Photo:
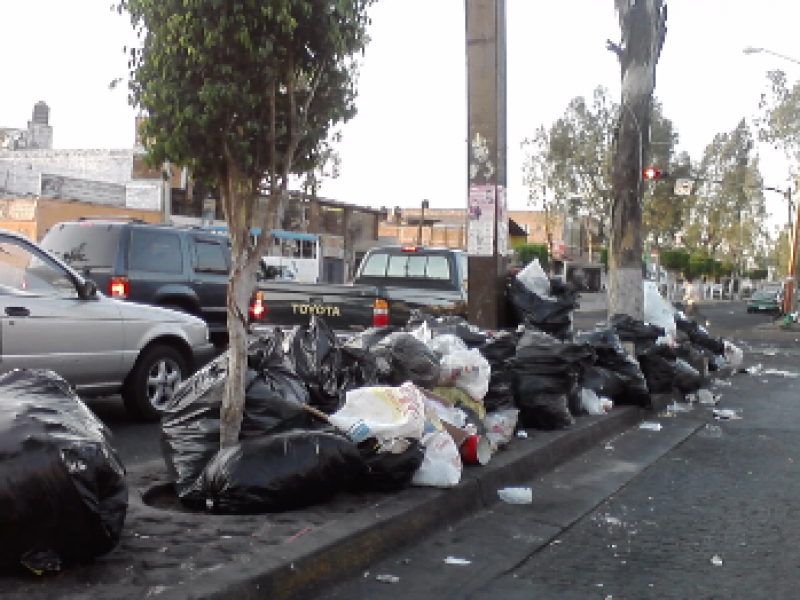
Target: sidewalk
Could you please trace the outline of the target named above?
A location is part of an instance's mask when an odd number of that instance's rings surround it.
[[[97,599],[122,600],[154,597],[168,599],[289,598],[357,573],[387,553],[498,502],[497,490],[538,477],[644,420],[651,412],[636,407],[619,406],[605,417],[580,416],[572,429],[552,432],[530,430],[528,439],[515,438],[507,448],[497,453],[486,467],[466,467],[462,481],[455,489],[411,488],[393,494],[340,494],[327,504],[289,513],[233,516],[186,512],[170,492],[163,460],[141,465],[129,473],[131,496],[125,528],[118,548],[88,566],[74,567],[55,577],[0,577],[0,596],[9,599]]]

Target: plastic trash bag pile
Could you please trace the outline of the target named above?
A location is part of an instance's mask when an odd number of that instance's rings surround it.
[[[128,493],[124,468],[110,442],[110,433],[76,395],[62,378],[50,371],[15,370],[0,377],[0,523],[0,572],[10,572],[25,568],[37,574],[58,571],[73,564],[85,562],[110,552],[119,541],[128,506]]]
[[[371,328],[340,341],[319,316],[287,334],[276,332],[252,344],[248,351],[248,369],[244,397],[244,415],[239,443],[219,449],[221,399],[227,378],[228,356],[224,354],[184,383],[166,410],[162,420],[164,457],[181,501],[199,509],[230,513],[251,513],[288,510],[323,502],[340,490],[394,492],[410,485],[448,487],[459,485],[465,467],[484,465],[522,430],[553,430],[571,427],[580,415],[603,416],[617,404],[651,407],[652,395],[677,390],[690,395],[702,386],[700,363],[721,367],[729,358],[741,360],[742,352],[674,312],[662,299],[651,293],[645,304],[654,322],[641,322],[620,314],[592,331],[572,331],[572,311],[577,305],[576,290],[547,278],[538,263],[532,263],[510,283],[509,298],[522,320],[516,331],[482,331],[458,317],[438,317],[416,310],[404,327]]]

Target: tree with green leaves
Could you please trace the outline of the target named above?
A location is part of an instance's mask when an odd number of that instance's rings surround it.
[[[758,156],[752,154],[753,140],[747,124],[743,118],[732,132],[716,135],[712,143],[708,145],[696,170],[699,183],[695,194],[690,198],[684,241],[689,249],[726,259],[732,263],[740,275],[744,267],[746,257],[755,255],[764,240],[764,225],[767,217],[762,178],[760,173]]]
[[[791,171],[792,175],[797,176],[800,172],[800,109],[800,81],[790,84],[784,72],[780,70],[768,72],[769,91],[762,95],[759,106],[761,113],[755,124],[759,127],[759,138],[784,151],[792,166]]]
[[[218,188],[232,244],[232,265],[227,300],[230,349],[229,375],[223,401],[221,445],[230,445],[238,441],[243,408],[246,366],[246,330],[248,310],[260,258],[272,240],[267,233],[281,222],[290,178],[319,164],[319,152],[332,126],[355,115],[357,63],[355,57],[367,44],[368,9],[373,0],[119,0],[118,10],[128,12],[143,44],[131,50],[129,91],[131,103],[147,114],[141,132],[151,164],[168,162],[189,168],[194,177]],[[254,246],[251,234],[255,228],[264,232]]]

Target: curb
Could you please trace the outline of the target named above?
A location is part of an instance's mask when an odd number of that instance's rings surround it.
[[[514,440],[506,449],[496,454],[488,465],[477,468],[467,468],[460,484],[453,489],[409,488],[382,504],[345,517],[296,540],[291,544],[256,553],[248,563],[235,570],[222,570],[196,579],[182,587],[173,588],[160,596],[166,598],[219,599],[294,598],[358,573],[373,562],[420,538],[499,502],[496,490],[529,481],[582,454],[600,443],[625,431],[642,420],[651,411],[631,406],[620,406],[604,417],[581,416],[572,429],[552,432],[535,431],[531,438]]]

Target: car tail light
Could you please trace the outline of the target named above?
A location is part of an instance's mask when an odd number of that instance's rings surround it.
[[[130,284],[127,277],[112,277],[110,283],[109,288],[110,296],[118,298],[125,299],[129,296],[130,290]]]
[[[265,301],[265,296],[263,292],[257,292],[251,302],[250,310],[250,314],[253,319],[262,319],[266,315],[267,309]]]
[[[385,327],[389,325],[389,305],[387,301],[383,299],[376,299],[374,303],[373,316],[373,327]]]
[[[402,252],[419,252],[419,246],[409,245],[407,246],[402,246],[401,249]]]

